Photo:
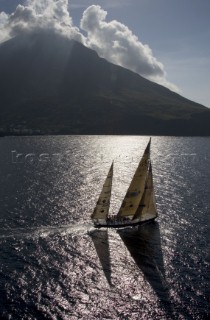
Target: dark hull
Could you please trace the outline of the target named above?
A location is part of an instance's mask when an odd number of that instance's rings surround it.
[[[140,225],[153,221],[157,218],[156,217],[145,221],[141,221],[134,223],[130,222],[122,224],[94,224],[94,227],[97,228],[121,228]]]

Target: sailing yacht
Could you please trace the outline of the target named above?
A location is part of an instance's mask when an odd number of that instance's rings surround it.
[[[119,228],[127,226],[134,226],[153,220],[158,216],[156,206],[153,181],[152,168],[150,157],[150,153],[151,137],[149,142],[140,161],[132,180],[119,210],[119,212],[115,215],[109,216],[109,211],[111,195],[113,172],[113,162],[110,168],[104,183],[94,210],[91,216],[91,218],[96,228],[104,227]]]

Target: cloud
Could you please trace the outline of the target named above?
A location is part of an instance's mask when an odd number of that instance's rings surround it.
[[[0,41],[3,41],[10,37],[14,37],[21,34],[32,32],[54,32],[59,33],[65,36],[79,41],[84,43],[84,38],[83,36],[77,27],[73,26],[72,20],[69,14],[68,9],[68,0],[28,0],[24,6],[19,4],[16,9],[15,12],[10,15],[5,14],[7,13],[2,13],[0,17],[0,21],[3,21],[1,30],[0,35]]]
[[[9,37],[8,32],[8,30],[6,30],[6,26],[8,22],[9,16],[9,15],[4,12],[0,12],[0,43],[5,40]]]
[[[142,44],[127,26],[115,20],[108,22],[106,20],[107,12],[97,5],[92,5],[85,10],[80,24],[81,29],[87,32],[87,37],[86,42],[87,46],[97,51],[100,56],[116,64],[120,65],[137,73],[145,77],[146,78],[168,87],[169,88],[174,91],[178,91],[178,88],[173,84],[166,80],[166,73],[163,64],[154,57],[152,51],[148,45]]]
[[[18,5],[15,11],[10,15],[4,12],[0,12],[0,42],[19,35],[32,32],[53,32],[61,34],[71,39],[74,39],[93,49],[102,57],[113,63],[120,65],[137,73],[148,79],[163,85],[174,91],[178,91],[178,87],[167,81],[163,64],[155,58],[149,46],[141,43],[128,27],[121,23],[115,20],[109,22],[106,20],[107,12],[97,5],[90,5],[84,12],[80,24],[80,29],[73,25],[72,19],[68,10],[69,5],[68,0],[26,0],[25,5]],[[86,38],[83,34],[84,30],[87,33]]]
[[[8,14],[7,14],[4,12],[0,12],[0,28],[4,26],[7,22],[8,20],[8,16],[9,18]]]

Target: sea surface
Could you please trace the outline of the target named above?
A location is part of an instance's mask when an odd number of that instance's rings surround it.
[[[117,212],[148,141],[148,136],[35,136],[33,137],[8,137],[0,138],[0,312],[0,319],[64,319],[69,320],[86,319],[161,319],[210,319],[210,137],[152,137],[151,154],[153,169],[156,199],[159,216],[156,222],[137,227],[118,230],[94,229],[91,223],[90,218],[112,160],[114,160],[114,178],[110,212]]]

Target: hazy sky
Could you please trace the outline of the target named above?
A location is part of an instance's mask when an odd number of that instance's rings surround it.
[[[68,24],[80,34],[84,35],[83,43],[96,50],[100,55],[113,62],[118,63],[139,73],[147,78],[162,84],[190,99],[210,107],[210,0],[204,0],[93,0],[59,0],[60,5],[48,12],[42,18],[53,19],[57,14],[57,19],[62,19],[60,26],[48,23],[52,27],[60,28]],[[35,26],[26,17],[26,11],[23,10],[27,5],[37,9],[37,4],[47,3],[50,7],[55,0],[0,0],[0,27],[9,21],[10,25],[10,35],[15,36],[14,30],[20,32],[26,28],[26,24],[31,24],[31,28]],[[33,10],[30,20],[40,19],[42,12],[36,12],[36,17]],[[17,16],[24,21],[24,28],[17,23]],[[16,6],[21,3],[24,7],[17,13]],[[16,11],[16,20],[9,17]],[[67,19],[67,7],[71,18]],[[4,31],[0,29],[0,38]]]

